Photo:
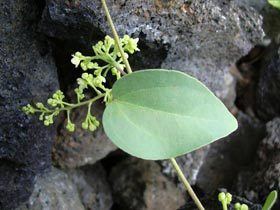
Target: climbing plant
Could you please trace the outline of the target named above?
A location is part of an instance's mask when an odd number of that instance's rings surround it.
[[[39,114],[39,118],[47,126],[53,124],[55,117],[62,112],[66,112],[67,118],[67,123],[66,127],[70,132],[74,132],[76,124],[71,120],[71,111],[82,106],[87,106],[88,111],[81,125],[83,129],[94,131],[101,124],[92,113],[92,104],[101,99],[106,105],[102,121],[106,134],[119,148],[132,155],[144,159],[155,160],[170,159],[179,176],[190,195],[200,210],[204,208],[187,181],[175,159],[176,157],[192,151],[228,135],[237,128],[237,121],[224,105],[208,88],[195,78],[179,71],[164,69],[149,69],[133,72],[128,61],[129,56],[139,50],[137,46],[138,38],[134,39],[126,35],[120,39],[116,31],[108,10],[105,0],[101,0],[114,38],[107,36],[92,47],[92,55],[84,55],[80,52],[76,52],[71,59],[72,63],[83,70],[81,77],[77,79],[76,98],[76,103],[67,102],[62,91],[58,90],[47,101],[46,106],[42,103],[29,104],[22,108],[26,114]],[[115,82],[111,88],[106,84],[106,80],[110,74],[115,77]],[[95,96],[91,98],[86,97],[85,90],[92,90]]]

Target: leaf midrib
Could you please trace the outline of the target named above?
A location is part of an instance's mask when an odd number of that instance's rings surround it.
[[[168,112],[164,110],[156,109],[146,106],[142,106],[137,104],[135,104],[125,101],[118,99],[114,99],[112,103],[114,103],[115,102],[124,104],[140,108],[145,110],[146,109],[158,112],[161,112],[165,114],[174,115],[177,117],[187,118],[196,119],[204,121],[215,122],[220,120],[213,119],[209,119],[197,117],[194,116],[184,115],[177,113],[172,112]]]

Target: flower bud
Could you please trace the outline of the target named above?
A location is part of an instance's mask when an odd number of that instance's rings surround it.
[[[224,192],[221,192],[220,194],[219,192],[218,199],[221,203],[222,202],[226,199],[226,196]]]
[[[227,204],[230,204],[232,200],[232,195],[230,193],[226,193],[226,198]]]
[[[82,124],[82,128],[86,130],[88,129],[88,122],[86,121],[85,120]]]
[[[247,205],[246,204],[242,204],[240,208],[240,210],[248,210],[249,209]]]
[[[66,127],[67,130],[71,132],[74,132],[75,128],[75,124],[71,123],[73,122],[68,121]]]

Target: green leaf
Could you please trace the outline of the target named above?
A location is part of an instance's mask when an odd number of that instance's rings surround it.
[[[130,154],[139,158],[156,160],[169,158],[178,156],[192,151],[210,143],[213,141],[226,136],[232,132],[237,128],[237,121],[218,98],[211,92],[199,81],[179,71],[161,70],[145,70],[132,73],[123,77],[115,83],[112,90],[113,98],[112,102],[108,103],[103,116],[103,123],[105,131],[109,138],[120,148]]]
[[[268,0],[269,3],[273,6],[279,9],[280,9],[280,0]]]
[[[267,198],[263,207],[262,210],[271,210],[271,209],[275,203],[277,199],[277,191],[275,190],[271,192],[270,193]]]

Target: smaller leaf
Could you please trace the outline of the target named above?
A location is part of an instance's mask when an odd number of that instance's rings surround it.
[[[273,206],[275,203],[277,199],[278,195],[276,190],[275,190],[271,192],[270,193],[267,198],[263,207],[262,210],[270,210]]]
[[[280,9],[280,0],[268,0],[268,1],[270,4],[278,9]]]

